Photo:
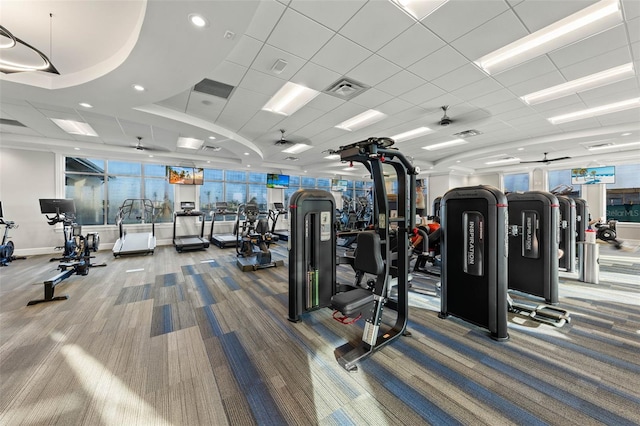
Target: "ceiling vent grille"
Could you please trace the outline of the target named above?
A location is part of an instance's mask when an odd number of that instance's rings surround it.
[[[298,161],[299,159],[298,157],[290,156],[284,158],[285,161]]]
[[[467,130],[456,133],[452,136],[455,136],[461,138],[466,138],[482,134],[482,132],[474,129],[469,129],[471,130]]]
[[[331,85],[326,89],[322,92],[342,99],[347,100],[351,99],[365,91],[369,88],[363,84],[347,78],[343,77],[338,80]]]
[[[222,148],[218,146],[203,146],[202,149],[203,151],[216,152],[220,151]]]
[[[0,125],[6,125],[22,127],[26,127],[24,124],[16,120],[10,119],[0,118]]]
[[[194,91],[218,97],[225,99],[228,99],[235,88],[235,87],[224,83],[208,79],[204,79],[198,83],[194,87]]]

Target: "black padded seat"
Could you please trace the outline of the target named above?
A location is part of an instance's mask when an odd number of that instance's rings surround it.
[[[385,266],[382,257],[380,239],[378,233],[366,231],[358,234],[357,241],[357,248],[355,252],[354,265],[354,270],[377,275],[383,274]],[[360,313],[374,301],[374,294],[369,290],[361,288],[355,288],[355,289],[334,295],[331,300],[331,304],[334,309],[339,311],[344,315],[350,317]]]

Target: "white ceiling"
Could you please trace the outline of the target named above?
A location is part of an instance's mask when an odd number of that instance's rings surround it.
[[[280,0],[148,1],[4,0],[0,2],[0,25],[49,56],[61,75],[42,73],[0,74],[0,118],[20,121],[25,127],[0,124],[0,142],[3,147],[40,149],[81,156],[98,156],[200,166],[333,176],[362,176],[362,169],[350,174],[339,161],[323,159],[326,151],[373,136],[391,136],[425,125],[434,132],[395,145],[426,173],[523,171],[543,164],[485,165],[487,161],[516,156],[526,161],[565,156],[573,158],[548,165],[554,168],[616,164],[640,161],[640,148],[592,153],[584,147],[600,141],[640,142],[640,108],[554,126],[546,119],[552,116],[640,96],[640,0],[621,0],[624,23],[493,76],[487,74],[473,63],[482,56],[595,3],[591,0],[452,0],[419,23],[387,0]],[[349,101],[323,93],[289,117],[260,110],[287,80],[321,91],[343,76],[371,87]],[[519,96],[633,61],[636,76],[613,84],[529,107]],[[388,114],[384,120],[352,133],[333,126],[371,108]],[[48,118],[64,118],[88,122],[100,136],[69,136]],[[282,128],[289,140],[308,140],[313,147],[291,162],[276,144]],[[235,87],[228,100],[193,91],[193,86],[206,77]],[[421,147],[453,139],[453,133],[475,128],[483,133],[467,139],[467,144],[428,152]],[[205,139],[205,145],[219,146],[219,151],[197,151],[175,148],[179,136]],[[198,30],[186,18],[193,12],[207,17],[209,25]],[[450,127],[440,127],[441,105],[449,105]],[[289,64],[277,75],[270,68],[280,58]],[[132,148],[141,136],[143,145],[158,150],[141,152]],[[133,91],[132,84],[142,84],[147,90],[141,93]],[[79,102],[91,103],[91,110],[79,106]]]

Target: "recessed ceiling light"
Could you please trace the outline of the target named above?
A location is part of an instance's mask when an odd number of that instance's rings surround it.
[[[456,145],[465,144],[468,142],[463,139],[456,139],[436,144],[423,147],[422,149],[429,150],[436,150]]]
[[[81,149],[78,147],[74,147],[74,151],[75,150],[79,151]]]
[[[199,139],[186,137],[179,137],[177,143],[177,147],[179,148],[192,149],[200,149],[205,141]]]
[[[51,118],[51,120],[63,130],[68,133],[71,134],[87,136],[92,136],[97,137],[98,135],[92,127],[88,123],[84,122],[80,122],[72,120],[58,119]]]
[[[213,140],[217,139],[216,138],[215,136],[209,136],[208,139]]]
[[[246,167],[249,168],[252,166],[248,164]]]
[[[508,157],[510,158],[505,158],[497,160],[486,162],[484,163],[487,165],[507,164],[510,163],[516,163],[520,161],[520,158],[514,157]]]
[[[296,144],[286,149],[282,150],[282,152],[294,154],[297,154],[308,150],[312,148],[312,146],[307,144],[301,143],[296,143]]]
[[[249,156],[251,154],[248,152],[244,152],[245,157],[246,156]]]
[[[344,130],[351,131],[360,129],[370,125],[379,121],[387,117],[386,114],[376,110],[370,109],[349,119],[344,121],[334,127]]]
[[[209,164],[212,162],[209,160],[206,162]]]
[[[195,26],[200,28],[208,26],[208,20],[202,16],[198,14],[192,13],[194,14],[189,14],[188,17],[189,21]]]
[[[548,118],[548,120],[553,124],[560,124],[587,118],[593,117],[640,107],[640,98],[633,98],[622,101],[591,108]]]
[[[640,142],[630,142],[632,143],[612,144],[605,144],[586,148],[590,151],[594,151],[610,149],[626,148],[627,147],[640,145]]]
[[[632,134],[631,132],[628,132],[621,134],[621,136],[628,136]]]
[[[635,76],[633,63],[629,63],[577,79],[539,91],[525,95],[521,97],[528,105],[534,105],[577,93],[600,87],[627,79]]]
[[[305,105],[317,96],[320,92],[291,82],[287,82],[282,87],[261,109],[264,110],[284,115],[290,115]]]
[[[151,153],[149,156],[149,158],[153,158],[154,157]]]
[[[79,105],[85,108],[92,108],[94,107],[90,104],[85,102],[81,102],[80,104],[79,102]]]
[[[398,6],[412,17],[419,21],[425,18],[434,12],[449,0],[433,0],[429,1],[419,0],[389,0],[394,4]]]
[[[497,50],[478,59],[475,63],[489,74],[497,73],[536,57],[603,31],[623,21],[619,0],[601,0],[592,5]]]
[[[142,92],[142,91],[146,91],[145,90],[144,86],[137,84],[133,84],[132,87],[134,90]]]
[[[520,147],[522,148],[517,148],[518,151],[522,151],[526,149],[524,148]]]
[[[431,128],[425,127],[420,127],[415,129],[398,134],[390,137],[396,142],[410,140],[426,134],[432,132]]]

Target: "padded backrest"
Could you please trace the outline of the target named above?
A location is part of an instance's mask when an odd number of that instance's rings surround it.
[[[269,233],[269,228],[268,221],[265,219],[259,219],[256,228],[256,232],[262,235],[265,235],[268,231]]]
[[[380,236],[374,232],[362,232],[358,234],[357,241],[357,248],[355,253],[354,266],[355,269],[367,273],[379,275],[384,271],[384,263],[382,258]]]

